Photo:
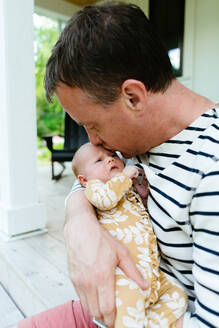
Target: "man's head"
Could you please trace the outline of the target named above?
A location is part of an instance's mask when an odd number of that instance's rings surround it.
[[[124,164],[115,152],[107,151],[103,147],[99,146],[95,146],[90,143],[87,143],[82,146],[79,149],[75,154],[72,163],[72,168],[74,173],[79,180],[82,186],[86,186],[87,181],[94,179],[98,179],[104,182],[108,181],[110,179],[118,173],[123,171]]]
[[[159,38],[143,12],[135,5],[108,3],[100,6],[87,6],[74,15],[64,30],[55,46],[47,65],[45,79],[45,87],[48,100],[51,100],[51,95],[55,92],[62,106],[76,122],[84,126],[92,144],[101,145],[107,149],[118,150],[126,157],[131,157],[135,155],[144,153],[161,142],[161,118],[158,109],[158,103],[152,99],[165,95],[174,77],[168,56]],[[164,103],[159,100],[159,105]]]
[[[86,6],[74,15],[65,28],[53,49],[52,54],[47,64],[45,79],[45,86],[47,98],[49,100],[60,82],[72,87],[78,87],[89,95],[96,102],[107,105],[114,102],[119,97],[123,82],[128,79],[134,79],[142,82],[148,91],[157,92],[165,90],[173,79],[173,75],[168,55],[154,29],[140,8],[134,5],[121,3],[115,3],[111,2],[98,6]]]

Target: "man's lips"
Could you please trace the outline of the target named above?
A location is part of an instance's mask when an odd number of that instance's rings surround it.
[[[132,155],[121,152],[122,156],[125,158],[131,158],[132,156]],[[133,154],[133,156],[134,156],[134,155]]]
[[[115,152],[117,151],[121,153],[121,155],[125,158],[131,158],[136,155],[132,154],[134,155],[132,155],[125,153],[115,148],[113,148],[107,147],[104,143],[103,145],[104,149],[108,151]]]
[[[103,148],[108,151],[112,151],[110,152],[116,151],[112,148],[108,147],[103,144]]]

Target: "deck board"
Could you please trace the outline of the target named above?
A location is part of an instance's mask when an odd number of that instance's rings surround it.
[[[2,328],[6,328],[12,325],[16,324],[16,323],[24,318],[24,316],[15,303],[4,287],[0,281],[0,327]]]
[[[30,286],[35,296],[39,297],[46,306],[48,308],[61,304],[75,297],[75,292],[69,279],[66,265],[64,260],[65,258],[65,252],[62,244],[46,235],[39,236],[41,243],[41,249],[39,246],[39,241],[35,243],[37,237],[21,240],[16,241],[12,243],[4,244],[1,243],[1,250],[18,274],[22,276],[27,286]],[[53,242],[53,247],[49,247]]]
[[[50,166],[39,168],[39,199],[46,205],[48,233],[19,240],[15,240],[9,243],[0,240],[0,280],[11,294],[22,311],[29,316],[63,303],[71,299],[78,299],[77,295],[69,278],[67,266],[66,253],[65,245],[62,232],[64,223],[64,200],[70,189],[74,179],[69,165],[67,168],[63,177],[59,182],[51,181],[50,174]],[[0,328],[3,328],[1,324]]]
[[[29,247],[30,247],[35,251],[41,256],[53,265],[59,270],[62,272],[68,277],[67,256],[66,249],[63,241],[57,239],[52,235],[48,233],[42,236],[39,236],[33,237],[27,240],[26,241]]]

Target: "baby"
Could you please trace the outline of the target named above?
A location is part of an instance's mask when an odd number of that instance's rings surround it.
[[[127,247],[138,268],[149,284],[149,288],[144,292],[117,267],[115,274],[116,276],[116,302],[117,312],[115,326],[116,328],[127,327],[139,328],[144,327],[175,327],[176,320],[185,312],[187,305],[187,297],[183,289],[175,279],[166,275],[159,267],[159,254],[156,240],[148,213],[147,213],[140,197],[133,189],[133,179],[138,177],[138,169],[133,166],[124,167],[123,163],[116,153],[106,150],[102,146],[97,146],[87,143],[80,148],[76,153],[73,159],[72,164],[73,171],[80,181],[81,185],[85,187],[85,194],[88,200],[95,206],[100,224]]]

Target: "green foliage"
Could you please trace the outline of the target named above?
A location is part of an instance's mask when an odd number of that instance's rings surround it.
[[[50,163],[51,154],[49,150],[46,146],[46,142],[42,139],[43,138],[37,137],[37,156],[38,164],[43,165],[41,164],[46,164]],[[54,144],[54,149],[63,149],[64,145],[64,140]]]
[[[43,17],[43,23],[38,26],[37,27],[35,23],[34,32],[35,60],[36,86],[36,95],[37,117],[37,132],[38,136],[49,135],[63,135],[64,129],[64,113],[56,98],[54,96],[54,103],[52,104],[48,103],[45,96],[43,81],[44,80],[45,68],[47,61],[51,53],[52,48],[59,36],[60,32],[60,22]],[[41,16],[34,14],[36,18],[40,19]]]

